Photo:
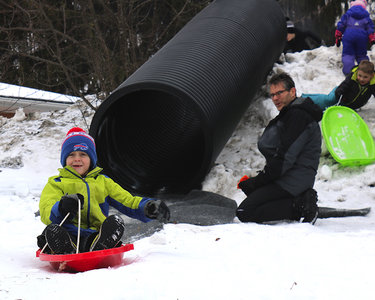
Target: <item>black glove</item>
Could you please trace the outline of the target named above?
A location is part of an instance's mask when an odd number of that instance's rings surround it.
[[[341,39],[336,39],[335,43],[337,47],[340,47],[341,43]]]
[[[82,194],[76,193],[78,194],[67,194],[61,197],[58,208],[61,214],[64,216],[68,213],[72,214],[70,215],[74,215],[77,213],[78,209],[78,201],[80,201],[81,205],[81,209],[83,209],[84,200],[84,196]]]
[[[170,211],[166,204],[163,201],[159,200],[151,200],[145,204],[145,214],[148,218],[152,219],[156,219],[160,221],[161,222],[167,222],[170,218]]]
[[[255,182],[254,178],[249,178],[249,179],[239,182],[238,186],[247,196],[253,192],[256,188]]]

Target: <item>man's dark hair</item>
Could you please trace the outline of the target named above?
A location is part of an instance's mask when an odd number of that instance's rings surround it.
[[[293,80],[289,74],[284,72],[281,73],[273,75],[269,81],[269,85],[276,85],[282,83],[284,87],[286,90],[290,90],[291,88],[295,87],[295,84]]]

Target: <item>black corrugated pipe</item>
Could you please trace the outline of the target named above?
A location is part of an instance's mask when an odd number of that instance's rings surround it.
[[[171,193],[184,193],[199,187],[249,105],[253,96],[263,83],[274,62],[278,59],[284,47],[286,36],[285,17],[276,0],[216,0],[199,13],[188,23],[161,49],[124,82],[104,101],[95,114],[91,124],[90,133],[96,140],[99,165],[103,167],[107,174],[129,191],[143,195],[153,195]]]

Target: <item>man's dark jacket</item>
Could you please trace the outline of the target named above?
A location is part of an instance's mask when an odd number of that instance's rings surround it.
[[[263,154],[266,160],[266,164],[263,170],[257,176],[250,179],[239,184],[240,188],[247,194],[259,187],[263,186],[269,183],[275,183],[288,192],[295,196],[300,194],[308,189],[313,187],[319,163],[321,151],[321,134],[320,127],[318,123],[322,117],[322,110],[309,98],[297,98],[288,105],[282,109],[277,117],[270,121],[258,142],[259,151]]]

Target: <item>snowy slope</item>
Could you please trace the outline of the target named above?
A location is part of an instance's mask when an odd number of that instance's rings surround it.
[[[186,224],[169,224],[152,236],[135,242],[135,249],[125,254],[124,266],[113,269],[104,269],[75,274],[56,273],[45,263],[35,258],[36,237],[45,227],[34,213],[38,208],[38,199],[48,177],[55,174],[59,164],[59,154],[61,142],[68,129],[74,126],[80,126],[86,129],[93,114],[83,107],[76,104],[65,111],[36,114],[31,118],[25,118],[20,112],[12,119],[0,118],[0,299],[181,299],[373,299],[375,292],[373,273],[375,269],[375,213],[371,212],[367,217],[357,217],[318,220],[316,225],[292,223],[281,223],[276,225],[242,224],[236,220],[231,224],[202,227]],[[256,147],[256,142],[267,122],[278,113],[269,98],[261,97],[254,101],[218,159],[216,164],[204,182],[204,189],[216,192],[241,202],[245,195],[235,188],[240,177],[245,174],[252,174],[263,167],[264,161]],[[352,168],[340,167],[324,150],[315,187],[319,196],[319,205],[350,208],[375,206],[375,165]],[[289,72],[296,81],[298,96],[303,92],[328,92],[344,79],[341,70],[341,49],[334,47],[321,47],[311,51],[287,55],[285,63],[275,65],[275,69],[280,69]],[[359,113],[366,121],[375,137],[374,98]],[[375,61],[375,51],[368,54]]]

